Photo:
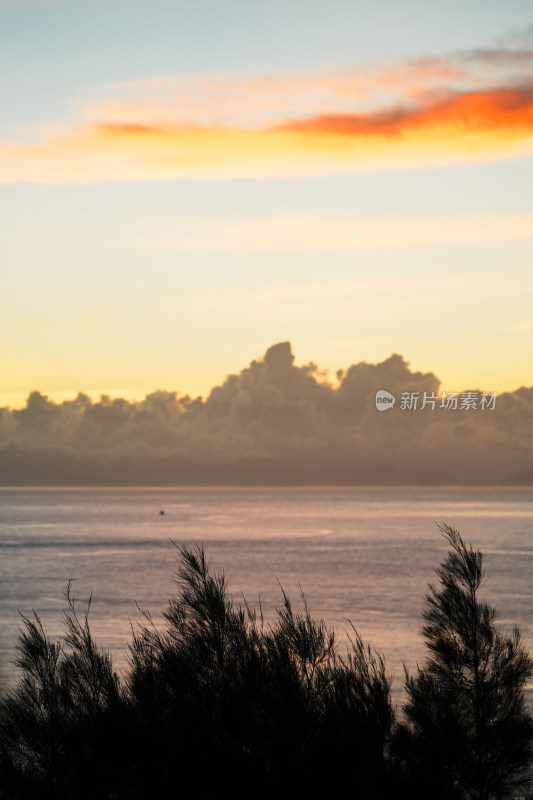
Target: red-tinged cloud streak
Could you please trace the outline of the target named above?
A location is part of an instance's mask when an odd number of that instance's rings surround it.
[[[391,108],[372,113],[324,115],[287,123],[280,128],[294,137],[293,143],[303,152],[312,153],[316,156],[335,157],[354,168],[366,164],[404,166],[412,164],[462,162],[531,154],[533,150],[533,88],[529,86],[518,89],[501,89],[460,94],[424,106]]]
[[[287,123],[281,129],[320,135],[334,134],[346,137],[370,137],[376,135],[392,139],[405,138],[447,131],[456,135],[466,135],[480,132],[490,136],[495,130],[510,135],[531,137],[533,130],[533,85],[519,89],[499,89],[481,92],[473,92],[452,96],[442,101],[433,103],[425,107],[388,109],[372,113],[362,114],[324,115],[313,118]]]
[[[533,154],[533,80],[523,81],[520,85],[456,91],[442,89],[420,94],[404,92],[402,103],[390,103],[367,110],[339,110],[303,114],[301,106],[293,115],[283,111],[284,118],[261,125],[177,121],[169,105],[159,108],[158,113],[142,118],[147,106],[139,106],[137,118],[134,105],[127,105],[129,117],[92,120],[58,130],[33,146],[14,144],[0,147],[0,181],[84,182],[192,177],[279,177],[381,168],[472,162]]]

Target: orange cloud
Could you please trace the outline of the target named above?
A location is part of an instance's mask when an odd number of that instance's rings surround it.
[[[461,52],[448,57],[427,57],[383,64],[331,70],[318,74],[284,74],[241,76],[217,74],[158,77],[132,81],[108,87],[108,91],[119,95],[103,104],[99,103],[89,109],[89,122],[110,117],[117,121],[131,119],[137,111],[152,121],[186,123],[192,120],[204,125],[221,124],[240,127],[267,127],[286,115],[295,117],[354,110],[354,103],[369,110],[408,100],[426,101],[429,96],[446,96],[452,93],[519,85],[533,79],[533,51],[498,49]]]
[[[311,119],[292,121],[282,126],[281,130],[318,134],[337,134],[344,137],[371,136],[377,135],[393,138],[417,136],[438,132],[467,135],[480,132],[489,136],[496,131],[504,132],[508,135],[523,135],[527,138],[533,136],[533,85],[518,89],[497,89],[490,91],[463,93],[425,106],[413,108],[396,108],[363,114],[322,115]]]
[[[202,177],[281,177],[369,169],[467,162],[533,154],[533,79],[518,85],[458,91],[433,87],[429,92],[422,91],[420,83],[413,78],[404,94],[404,103],[382,104],[364,111],[347,108],[348,77],[344,83],[332,83],[332,109],[309,113],[313,98],[312,79],[308,85],[309,94],[290,111],[290,90],[276,109],[278,119],[251,125],[177,120],[166,99],[163,104],[103,106],[108,118],[94,119],[95,110],[85,114],[85,121],[52,135],[46,135],[39,145],[0,145],[0,181],[85,182]],[[426,59],[403,67],[417,76],[443,76],[448,68],[444,62]],[[378,78],[388,86],[392,80],[383,71]],[[264,91],[272,92],[271,82],[263,78]],[[241,98],[240,115],[246,106],[246,98]],[[322,82],[320,98],[325,96],[326,84]],[[298,86],[301,93],[304,85],[301,79]]]

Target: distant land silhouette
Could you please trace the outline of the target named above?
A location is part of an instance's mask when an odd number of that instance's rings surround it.
[[[447,473],[437,472],[418,473],[400,470],[390,464],[374,464],[364,468],[336,470],[306,468],[296,464],[266,459],[244,459],[216,464],[202,464],[180,460],[171,456],[155,458],[151,461],[122,457],[103,465],[86,457],[79,457],[72,453],[54,454],[49,458],[44,454],[18,452],[0,464],[0,485],[21,486],[105,486],[112,485],[119,475],[120,482],[115,485],[136,486],[295,486],[422,485],[456,485],[460,483]]]
[[[533,469],[525,472],[518,474],[503,482],[505,485],[526,486],[533,486]]]
[[[442,409],[439,398],[458,387],[444,387],[433,373],[414,372],[398,353],[377,364],[359,362],[337,372],[334,380],[312,363],[296,366],[289,341],[270,346],[265,355],[212,389],[205,399],[160,389],[137,401],[101,396],[97,401],[80,392],[74,399],[56,403],[36,390],[30,394],[24,409],[0,408],[0,486],[254,485],[533,485],[533,386],[497,396],[493,409],[480,408],[479,398],[492,387],[463,388],[477,398],[476,408]],[[384,413],[376,410],[376,393],[381,390],[394,395],[396,403]],[[405,392],[417,397],[417,408],[403,408],[400,399]],[[421,408],[424,396],[438,398],[433,407]]]

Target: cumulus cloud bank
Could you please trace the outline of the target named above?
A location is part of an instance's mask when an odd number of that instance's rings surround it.
[[[23,409],[0,408],[0,483],[4,485],[96,485],[277,484],[438,483],[443,482],[500,483],[533,471],[533,386],[498,396],[494,408],[478,408],[483,387],[466,387],[479,392],[477,409],[440,409],[441,381],[432,373],[413,372],[402,356],[395,354],[377,364],[360,362],[338,372],[333,382],[313,363],[297,366],[288,341],[269,347],[263,358],[252,361],[250,365],[212,389],[207,398],[193,398],[170,391],[156,391],[137,402],[103,396],[96,402],[80,392],[75,399],[56,404],[38,391],[31,392]],[[395,408],[383,413],[376,410],[375,394],[383,388],[397,397]],[[401,394],[417,393],[418,409],[401,409]],[[438,398],[434,409],[429,405],[421,409],[424,395]]]

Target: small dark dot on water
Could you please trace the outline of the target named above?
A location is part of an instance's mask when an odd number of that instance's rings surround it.
[[[164,515],[165,513],[165,511],[164,510],[160,510],[160,515]]]

